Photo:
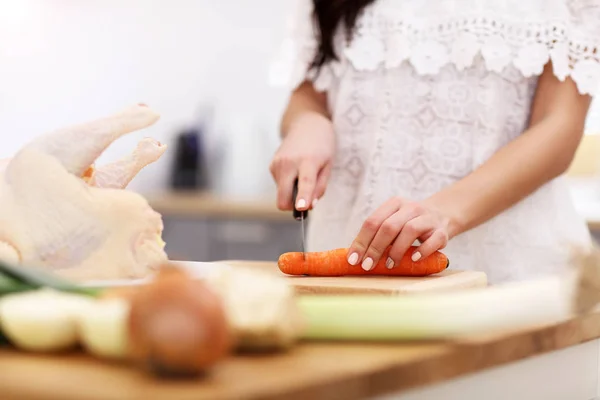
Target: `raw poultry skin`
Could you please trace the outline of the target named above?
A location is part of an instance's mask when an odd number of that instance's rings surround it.
[[[153,210],[142,196],[123,189],[143,167],[157,160],[167,147],[149,138],[143,139],[131,155],[113,163],[96,168],[93,163],[111,143],[125,134],[145,128],[155,123],[160,116],[142,103],[105,118],[59,130],[39,137],[24,147],[11,159],[0,161],[0,259],[10,262],[47,268],[68,279],[77,280],[140,278],[145,276],[167,259],[161,236],[163,227],[161,215]]]

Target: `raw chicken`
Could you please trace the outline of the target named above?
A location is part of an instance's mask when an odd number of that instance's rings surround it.
[[[163,228],[161,216],[153,210],[142,196],[123,189],[143,167],[157,160],[166,151],[166,146],[148,138],[142,140],[131,155],[114,163],[96,168],[93,163],[111,143],[125,134],[145,128],[155,123],[160,116],[147,106],[140,104],[128,108],[112,116],[60,130],[41,136],[25,146],[11,159],[0,161],[0,259],[7,262],[44,267],[72,280],[142,278],[167,259],[161,237]]]

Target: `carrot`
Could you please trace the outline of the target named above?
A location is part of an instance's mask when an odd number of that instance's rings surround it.
[[[350,265],[347,260],[348,248],[341,248],[320,252],[306,252],[304,260],[302,252],[290,252],[282,254],[278,261],[278,267],[284,273],[290,275],[299,275],[329,277],[333,276],[360,275],[367,276],[371,275],[404,276],[425,276],[438,273],[446,269],[449,265],[449,261],[446,255],[438,251],[416,262],[411,261],[411,254],[416,250],[416,246],[412,246],[392,269],[388,269],[385,265],[390,248],[386,250],[374,268],[369,271],[363,270],[360,264],[355,266]]]

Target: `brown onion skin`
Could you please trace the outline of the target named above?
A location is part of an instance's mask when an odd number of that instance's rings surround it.
[[[193,376],[203,373],[228,355],[233,350],[233,335],[227,319],[224,306],[220,297],[203,282],[191,279],[186,272],[174,266],[167,264],[160,268],[154,280],[150,283],[139,288],[133,293],[126,293],[130,296],[131,308],[129,317],[130,355],[134,360],[143,364],[153,372],[160,375],[175,376]]]

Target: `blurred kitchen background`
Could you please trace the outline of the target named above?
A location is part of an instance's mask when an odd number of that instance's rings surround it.
[[[47,131],[107,115],[131,104],[145,102],[162,115],[153,127],[120,139],[100,158],[99,163],[127,155],[142,137],[151,136],[171,146],[161,160],[143,170],[129,188],[146,195],[154,208],[163,214],[168,254],[173,258],[199,260],[246,259],[274,260],[283,252],[299,249],[300,229],[290,214],[278,211],[275,206],[275,188],[268,171],[268,164],[279,143],[278,122],[288,94],[267,86],[268,64],[280,42],[286,14],[293,1],[259,0],[0,0],[0,157],[9,157],[31,138]],[[569,175],[573,185],[572,192],[578,208],[586,217],[593,232],[600,236],[600,102],[596,100],[588,121],[585,139]]]

